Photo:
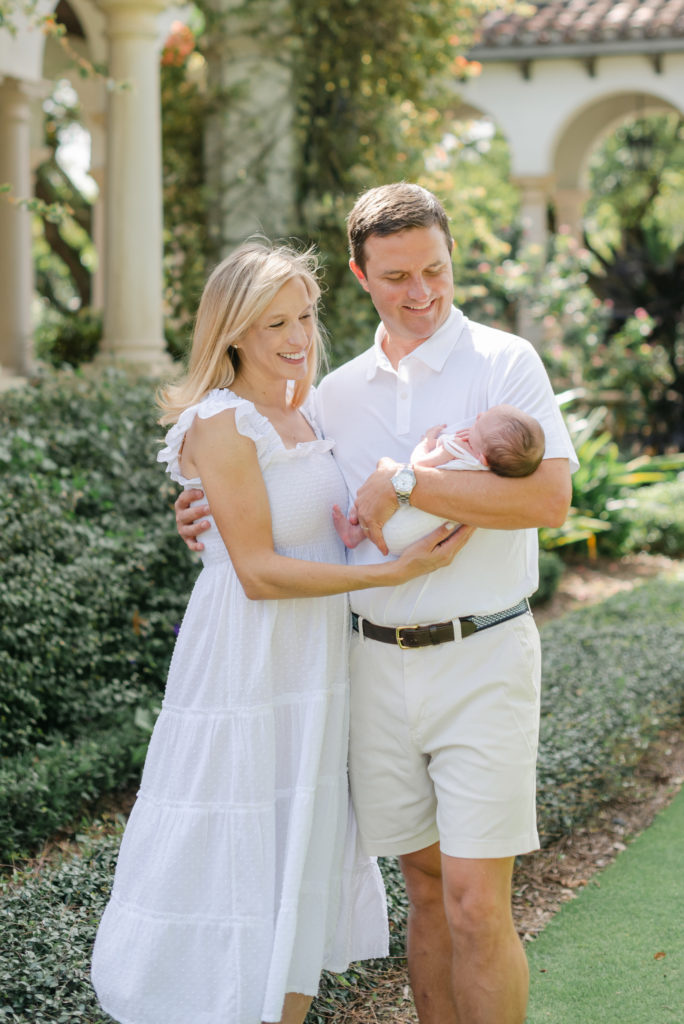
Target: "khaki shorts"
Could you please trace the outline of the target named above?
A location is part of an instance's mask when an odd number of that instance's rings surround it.
[[[351,709],[350,776],[354,805],[366,852],[372,855],[399,855],[414,852],[439,841],[442,852],[450,856],[475,859],[507,857],[537,849],[535,790],[539,722],[540,664],[539,636],[531,613],[523,615],[463,639],[409,651],[353,633],[351,659]]]

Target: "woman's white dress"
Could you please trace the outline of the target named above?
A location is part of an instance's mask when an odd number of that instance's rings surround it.
[[[215,525],[204,536],[203,567],[190,598],[171,663],[163,706],[152,736],[138,796],[123,837],[112,895],[99,927],[93,955],[92,980],[103,1008],[122,1024],[251,1024],[280,1020],[285,992],[316,993],[322,967],[341,973],[352,960],[387,955],[387,926],[383,886],[376,863],[360,852],[347,784],[349,614],[346,596],[254,602],[246,598]],[[200,483],[183,478],[178,464],[182,441],[193,419],[235,408],[237,429],[255,443],[270,502],[275,548],[279,553],[308,560],[342,562],[345,555],[332,523],[331,506],[347,502],[346,489],[331,453],[334,442],[320,439],[287,450],[268,420],[228,390],[215,390],[180,416],[159,456],[174,479],[189,487]]]

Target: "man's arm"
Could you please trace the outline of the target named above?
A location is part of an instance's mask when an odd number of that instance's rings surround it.
[[[572,489],[568,459],[561,458],[545,459],[532,475],[520,478],[504,478],[490,472],[464,471],[452,472],[418,465],[414,467],[417,483],[411,495],[411,505],[444,518],[487,529],[509,530],[563,525],[570,504]],[[366,480],[357,493],[356,504],[359,521],[368,531],[368,536],[383,553],[387,553],[381,528],[399,505],[390,479],[401,465],[385,457],[379,461],[377,470]]]

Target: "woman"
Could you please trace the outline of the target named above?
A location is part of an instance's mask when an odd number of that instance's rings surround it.
[[[312,255],[248,242],[217,267],[207,283],[198,312],[187,376],[162,394],[163,423],[174,422],[160,456],[175,481],[204,489],[214,513],[214,525],[204,538],[203,569],[193,590],[171,663],[163,707],[152,737],[139,793],[123,839],[112,896],[100,925],[93,957],[93,982],[104,1009],[124,1024],[300,1024],[317,989],[321,968],[343,971],[350,961],[386,953],[384,894],[376,865],[358,851],[346,780],[348,591],[371,586],[391,586],[449,563],[470,534],[441,527],[393,563],[349,568],[331,516],[332,505],[346,502],[346,490],[331,454],[334,442],[320,438],[306,404],[320,352],[315,265]]]

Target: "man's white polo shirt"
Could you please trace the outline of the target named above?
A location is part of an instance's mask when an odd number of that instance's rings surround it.
[[[471,426],[478,413],[500,403],[512,404],[537,418],[546,432],[545,458],[568,458],[571,470],[577,468],[576,458],[543,364],[529,342],[503,331],[470,322],[454,307],[445,323],[429,339],[401,360],[395,372],[381,347],[385,327],[379,325],[373,347],[325,377],[316,394],[319,421],[325,436],[336,441],[334,452],[352,498],[383,455],[407,463],[414,447],[428,428],[443,422],[449,432]],[[377,588],[351,593],[352,610],[380,625],[407,625],[436,622],[465,615],[493,613],[512,606],[535,591],[538,584],[537,530],[478,530],[449,566],[394,588]],[[350,562],[367,564],[383,560],[377,548],[367,540],[348,554]]]

